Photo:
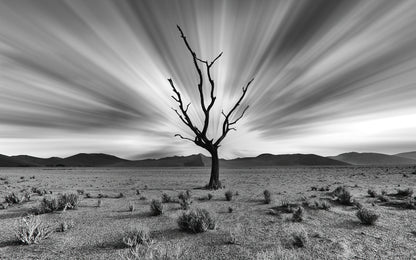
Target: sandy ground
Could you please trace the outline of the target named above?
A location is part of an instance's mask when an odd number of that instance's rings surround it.
[[[183,259],[287,259],[416,259],[416,210],[404,209],[393,203],[382,203],[368,196],[367,189],[372,188],[379,192],[386,190],[389,195],[396,193],[396,189],[415,188],[416,174],[410,174],[416,169],[409,167],[285,167],[261,169],[223,169],[221,175],[225,189],[214,191],[193,189],[205,185],[208,179],[209,168],[144,169],[122,168],[0,168],[0,199],[13,191],[23,195],[22,191],[37,187],[57,194],[81,189],[91,194],[92,198],[83,198],[78,209],[40,215],[44,222],[55,228],[65,219],[71,219],[76,225],[66,232],[55,232],[47,239],[38,244],[26,246],[18,244],[13,231],[17,220],[39,204],[42,197],[33,193],[30,201],[0,211],[0,259],[121,259],[128,251],[122,242],[125,232],[136,225],[148,226],[156,243],[162,247],[183,250]],[[217,221],[217,229],[200,234],[191,234],[180,231],[176,222],[178,216],[182,211],[176,203],[164,204],[165,211],[162,216],[149,216],[149,204],[152,199],[160,199],[163,192],[175,197],[180,190],[192,189],[193,207],[205,208],[214,213]],[[329,186],[331,191],[344,184],[364,206],[381,214],[376,226],[363,226],[355,215],[357,207],[337,204],[328,192],[311,190],[313,186],[318,188]],[[329,201],[332,206],[329,211],[306,208],[304,222],[293,223],[289,220],[291,213],[284,213],[280,216],[270,215],[268,211],[286,201],[299,204],[306,199],[321,199]],[[291,229],[302,228],[308,233],[309,241],[305,247],[292,249],[285,244]],[[274,194],[272,204],[263,203],[263,192],[266,188]],[[225,200],[224,193],[227,189],[238,193],[230,202]],[[102,199],[102,207],[96,207],[99,193],[110,196]],[[235,233],[236,243],[229,244],[230,230]],[[214,195],[213,200],[197,200],[209,193]],[[135,211],[129,212],[129,204],[135,204]],[[124,194],[124,198],[116,198],[120,191]],[[141,191],[140,195],[135,194],[137,189]],[[229,213],[229,206],[234,212]],[[146,201],[139,198],[146,197]]]

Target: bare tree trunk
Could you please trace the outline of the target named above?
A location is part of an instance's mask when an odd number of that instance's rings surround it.
[[[214,148],[210,151],[212,160],[211,169],[211,174],[209,183],[206,188],[211,189],[217,189],[222,188],[221,181],[220,183],[219,176],[219,163],[218,152],[218,148]]]

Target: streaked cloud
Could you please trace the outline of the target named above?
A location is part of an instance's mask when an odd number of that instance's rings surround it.
[[[217,86],[218,103],[214,109],[210,134],[214,137],[220,133],[220,109],[229,109],[249,79],[256,77],[245,102],[251,106],[236,132],[230,133],[220,151],[223,157],[255,155],[263,152],[280,153],[317,153],[328,155],[351,150],[393,153],[415,149],[416,135],[416,95],[416,1],[382,1],[378,0],[358,1],[309,0],[293,1],[178,1],[166,0],[126,1],[65,1],[47,0],[29,1],[0,1],[0,154],[28,154],[44,156],[67,155],[78,152],[106,152],[123,156],[140,157],[203,152],[193,145],[174,138],[175,133],[191,134],[170,108],[175,106],[167,78],[172,78],[186,99],[191,102],[191,115],[195,122],[202,124],[203,119],[198,107],[195,71],[190,56],[179,36],[176,25],[181,25],[195,51],[204,59],[213,59],[220,51],[225,52],[214,69]]]

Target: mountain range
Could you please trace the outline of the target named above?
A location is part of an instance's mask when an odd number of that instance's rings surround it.
[[[186,156],[179,156],[167,157],[159,159],[129,160],[106,154],[98,153],[81,153],[65,158],[56,157],[44,158],[40,158],[27,155],[10,156],[0,155],[0,167],[207,167],[211,165],[211,159],[201,154]],[[335,156],[325,157],[313,154],[284,154],[280,155],[266,154],[262,154],[256,157],[248,157],[232,159],[228,160],[224,159],[220,159],[220,163],[221,167],[235,168],[246,167],[292,166],[335,166],[358,165],[416,165],[416,151],[390,155],[378,153],[359,153],[355,152],[345,153]]]

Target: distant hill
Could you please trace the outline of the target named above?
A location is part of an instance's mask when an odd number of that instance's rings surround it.
[[[53,167],[58,166],[63,166],[63,162],[62,164],[63,159],[58,157],[45,158],[41,158],[25,155],[19,155],[9,157],[24,164],[30,166],[49,166]]]
[[[196,155],[184,156],[177,156],[169,157],[158,159],[149,159],[133,161],[125,161],[112,166],[125,167],[197,167],[206,166],[204,162],[207,157],[201,154]]]
[[[221,166],[230,167],[241,167],[276,166],[295,166],[297,165],[302,166],[333,165],[333,166],[338,165],[350,165],[345,162],[338,161],[334,159],[324,157],[313,154],[286,154],[280,155],[266,154],[262,154],[256,157],[240,158],[226,161],[222,161]]]
[[[0,153],[0,167],[19,167],[30,166],[34,166],[32,165],[26,164],[26,163],[15,159],[8,156],[2,155]]]
[[[416,160],[414,160],[397,156],[378,153],[363,153],[352,152],[348,153],[344,153],[337,156],[329,157],[329,158],[344,162],[355,165],[407,165],[416,164]]]
[[[99,153],[85,154],[87,153],[81,153],[65,158],[60,162],[63,166],[80,167],[97,167],[108,166],[120,163],[127,162],[129,161],[125,159],[124,159],[111,155]]]
[[[407,152],[395,154],[395,156],[406,158],[416,160],[416,151],[411,151],[413,152]]]
[[[0,155],[0,167],[207,167],[211,166],[211,158],[202,154],[198,154],[187,156],[175,156],[156,159],[134,160],[128,160],[107,154],[97,153],[81,153],[65,158],[54,157],[48,158],[40,158],[27,155],[8,156],[4,155]],[[266,154],[262,154],[256,157],[249,157],[232,159],[230,160],[220,159],[220,167],[236,168],[249,167],[291,166],[333,166],[356,165],[416,165],[416,159],[406,158],[403,156],[415,156],[416,152],[403,153],[396,155],[391,155],[376,153],[360,153],[353,152],[349,153],[344,153],[337,156],[329,157],[324,157],[313,154],[284,154],[280,155]]]

